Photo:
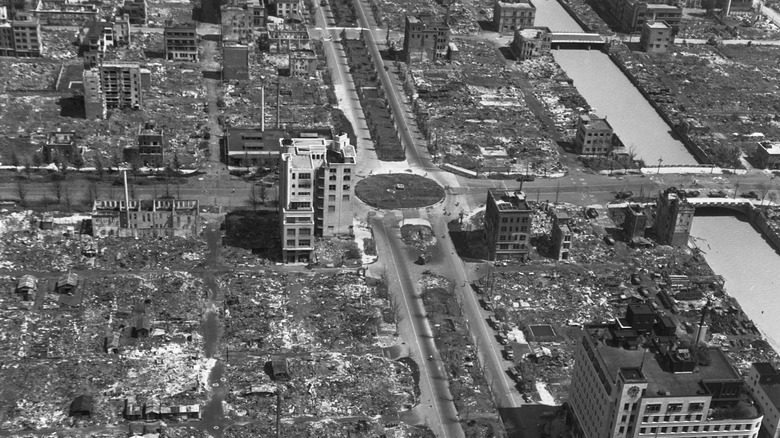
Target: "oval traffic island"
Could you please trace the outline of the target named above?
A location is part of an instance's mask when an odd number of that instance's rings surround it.
[[[435,204],[444,198],[444,189],[433,180],[418,175],[397,173],[399,174],[390,174],[372,175],[358,182],[355,188],[355,195],[365,203],[373,207],[384,209],[419,208]]]

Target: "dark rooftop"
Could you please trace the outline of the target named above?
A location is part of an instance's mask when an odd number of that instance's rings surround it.
[[[492,197],[498,209],[502,212],[511,212],[530,211],[530,208],[526,200],[526,197],[524,193],[520,191],[508,190],[501,190],[489,189],[489,196]]]

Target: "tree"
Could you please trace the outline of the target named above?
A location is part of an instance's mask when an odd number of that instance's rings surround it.
[[[83,156],[78,153],[73,156],[72,161],[73,166],[79,171],[84,167],[85,163]]]
[[[61,203],[62,201],[64,186],[62,181],[60,180],[55,180],[52,184],[52,190],[56,198],[57,202],[57,203]]]
[[[96,156],[93,160],[94,165],[96,172],[102,182],[104,175],[105,171],[103,162],[100,156]]]
[[[93,205],[96,200],[98,199],[99,195],[99,191],[96,182],[92,181],[88,184],[87,191],[86,200],[89,205]]]
[[[14,150],[11,155],[10,158],[11,165],[15,167],[19,167],[21,162],[19,154]]]
[[[66,207],[68,212],[70,212],[73,201],[73,197],[68,187],[64,185],[63,189],[63,193],[62,196],[65,202]]]
[[[255,212],[257,211],[257,207],[261,204],[261,202],[257,186],[253,184],[249,194],[249,200],[248,198],[249,203],[252,207]]]
[[[174,170],[178,171],[181,167],[180,158],[179,160],[178,153],[175,153],[173,157],[172,165]]]
[[[43,158],[39,151],[38,153],[37,151],[33,154],[32,161],[33,165],[38,168],[40,168],[43,164]]]
[[[26,204],[27,189],[27,185],[20,180],[17,180],[17,194],[19,198],[19,202],[21,206],[25,206]]]
[[[268,195],[266,185],[261,183],[258,187],[258,196],[260,200],[264,205],[265,203]]]
[[[26,158],[24,164],[24,169],[27,176],[28,181],[30,178],[32,166],[31,162],[29,158]]]

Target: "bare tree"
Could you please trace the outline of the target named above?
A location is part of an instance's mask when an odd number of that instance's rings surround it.
[[[17,180],[17,195],[19,199],[19,202],[21,206],[25,206],[26,204],[26,200],[28,189],[26,183],[22,182],[21,180]]]
[[[96,183],[93,181],[88,185],[87,191],[86,198],[88,205],[92,205],[98,199],[99,195],[98,187]]]
[[[261,183],[258,188],[258,197],[264,205],[266,201],[268,196],[266,185]]]
[[[93,161],[96,172],[102,182],[104,175],[105,171],[103,162],[100,156],[96,156]]]
[[[259,194],[257,186],[253,184],[249,194],[249,198],[248,201],[251,206],[252,206],[254,212],[255,211],[256,212],[258,207],[261,203],[262,202]]]
[[[60,180],[55,180],[52,184],[52,190],[56,198],[58,204],[62,202],[63,192],[63,188],[64,186],[62,181]]]
[[[31,160],[28,158],[26,158],[24,164],[24,169],[27,176],[28,181],[30,178],[32,167]]]
[[[72,205],[73,201],[73,196],[67,186],[64,186],[63,189],[62,198],[64,199],[67,211],[70,212],[71,210]]]

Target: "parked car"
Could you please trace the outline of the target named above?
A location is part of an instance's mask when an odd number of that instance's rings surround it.
[[[728,196],[723,190],[713,190],[709,192],[708,196],[711,197],[724,198]]]
[[[510,345],[506,345],[504,348],[504,354],[507,360],[512,360],[514,359],[514,355],[512,346]]]
[[[486,310],[493,310],[492,301],[489,297],[485,296],[481,300],[483,308]]]
[[[604,238],[605,243],[611,246],[615,245],[616,241],[615,240],[612,236],[608,235],[607,234]]]
[[[598,211],[594,208],[589,208],[586,210],[586,214],[588,218],[594,219],[598,217],[599,215]]]
[[[531,182],[535,180],[535,176],[533,175],[522,175],[516,180],[519,182]]]
[[[750,192],[740,194],[742,197],[750,199],[760,199],[760,195],[755,191],[748,191]]]
[[[631,191],[620,191],[614,196],[618,199],[625,199],[629,198],[633,196],[633,192]]]

